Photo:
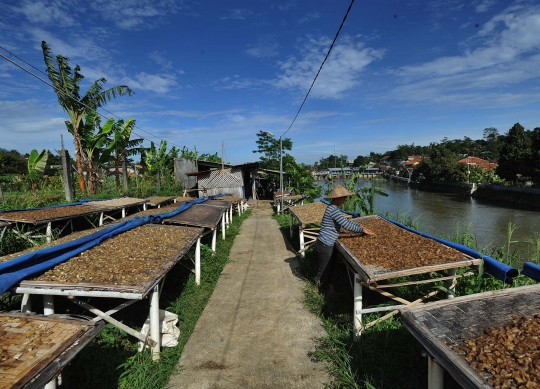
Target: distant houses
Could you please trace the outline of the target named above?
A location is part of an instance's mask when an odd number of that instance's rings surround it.
[[[499,164],[495,161],[489,161],[476,157],[472,156],[468,156],[468,157],[463,158],[458,161],[460,163],[466,164],[470,166],[477,167],[481,168],[484,171],[491,171],[496,169],[498,165]]]

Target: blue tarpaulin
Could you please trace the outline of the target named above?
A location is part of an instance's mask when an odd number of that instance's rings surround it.
[[[522,269],[521,274],[522,274],[538,282],[540,282],[540,266],[534,263],[530,262],[525,262]]]
[[[174,216],[196,204],[202,203],[208,199],[203,198],[183,203],[176,209],[172,211],[143,217],[136,217],[116,224],[81,238],[54,246],[41,249],[25,254],[10,260],[0,263],[0,294],[5,292],[25,278],[41,273],[99,244],[105,240],[124,232],[128,231],[139,226],[150,223],[159,223],[164,219]]]
[[[418,231],[386,217],[379,215],[380,217],[393,223],[407,230],[424,237],[429,238],[453,248],[474,258],[481,258],[484,262],[484,271],[493,276],[506,283],[511,282],[511,278],[516,277],[518,273],[517,269],[507,265],[491,257],[482,254],[475,250],[461,244],[449,241],[424,233]]]

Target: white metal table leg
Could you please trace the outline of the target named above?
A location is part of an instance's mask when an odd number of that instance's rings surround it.
[[[439,365],[436,362],[429,354],[428,357],[428,389],[444,389],[444,369]]]
[[[200,237],[197,241],[195,251],[195,270],[196,284],[200,286],[200,273],[201,267],[200,248]]]
[[[447,298],[450,299],[455,297],[454,295],[456,284],[456,278],[452,278],[454,279],[449,280],[447,286],[447,287],[449,291],[447,294]],[[455,268],[453,269],[449,269],[448,271],[448,275],[451,276],[455,276],[456,274],[456,270]]]
[[[224,214],[225,216],[225,220],[226,228],[229,228],[229,214],[227,210]]]
[[[159,316],[159,287],[157,284],[151,294],[150,307],[150,331],[151,339],[157,343],[152,347],[153,359],[155,361],[159,360],[160,358],[161,338],[160,333],[161,332]]]
[[[126,208],[122,208],[122,218],[125,218],[126,214]]]
[[[21,313],[27,313],[32,312],[32,295],[28,293],[24,293],[22,298],[21,307]]]
[[[233,215],[233,207],[232,204],[229,210],[229,218],[231,223],[232,223]]]
[[[47,223],[46,234],[46,239],[47,243],[51,242],[52,238],[52,223],[50,222]]]
[[[224,216],[222,216],[221,221],[222,238],[224,241],[225,239],[225,220]]]
[[[290,215],[290,224],[289,222],[290,236],[292,239],[293,235],[293,218],[292,213],[288,214]]]
[[[303,250],[305,246],[304,241],[304,233],[302,227],[303,226],[299,226],[299,242],[300,246],[299,248],[301,252],[300,256],[303,258],[305,257],[305,251],[302,251]]]
[[[215,228],[212,233],[212,239],[211,248],[214,253],[216,252],[216,244],[217,232],[217,228]]]
[[[360,283],[360,277],[356,272],[354,275],[354,293],[353,316],[354,324],[353,322],[354,334],[354,341],[359,341],[360,337],[362,325],[362,316],[361,312],[363,304],[363,295],[362,286]]]
[[[143,211],[146,211],[147,209],[147,205],[145,202],[143,205]],[[175,201],[176,203],[176,200]]]
[[[104,212],[101,212],[100,215],[99,222],[99,226],[102,226],[104,221]]]
[[[54,296],[50,295],[43,295],[43,299],[44,313],[45,316],[54,314]]]

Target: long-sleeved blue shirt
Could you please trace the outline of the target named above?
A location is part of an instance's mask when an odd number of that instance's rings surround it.
[[[354,232],[363,232],[363,228],[358,224],[346,218],[340,210],[334,205],[328,205],[323,217],[319,234],[318,239],[322,243],[329,246],[333,246],[339,235],[341,227]]]

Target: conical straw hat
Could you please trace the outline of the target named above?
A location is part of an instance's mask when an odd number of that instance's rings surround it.
[[[350,196],[354,194],[354,192],[351,192],[341,185],[337,185],[329,194],[324,197],[328,199],[343,197],[347,197]]]

